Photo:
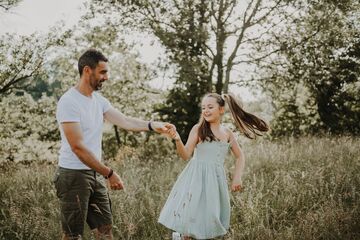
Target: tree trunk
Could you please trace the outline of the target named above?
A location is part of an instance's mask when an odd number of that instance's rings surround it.
[[[217,21],[216,44],[217,53],[215,59],[215,63],[217,67],[217,73],[216,92],[221,95],[223,88],[223,75],[224,77],[223,70],[223,65],[224,49],[224,45],[226,37],[225,32],[223,19],[224,13],[224,4],[223,0],[221,0],[219,4],[219,13],[217,17]]]

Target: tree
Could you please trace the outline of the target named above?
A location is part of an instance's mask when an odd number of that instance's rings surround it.
[[[110,72],[110,79],[104,86],[102,92],[112,103],[116,107],[127,115],[150,119],[152,111],[152,105],[160,101],[159,93],[147,85],[152,73],[142,64],[138,62],[137,56],[118,34],[121,30],[121,26],[113,25],[109,22],[94,22],[90,11],[66,36],[57,40],[57,34],[51,33],[42,38],[35,34],[31,36],[18,36],[11,38],[9,34],[2,38],[1,65],[0,77],[3,91],[0,98],[0,111],[2,115],[0,122],[0,158],[4,161],[11,161],[20,162],[38,160],[55,160],[59,145],[59,133],[55,116],[56,104],[59,98],[69,87],[74,85],[79,77],[77,62],[80,55],[89,48],[93,47],[103,51],[109,60]],[[104,136],[104,148],[106,158],[116,153],[118,147],[116,140],[120,143],[136,144],[147,139],[145,135],[127,133],[118,131],[118,139],[112,129],[107,126]],[[9,80],[22,78],[15,82]]]
[[[142,29],[149,29],[157,37],[167,50],[170,60],[177,68],[176,81],[173,88],[169,93],[167,102],[159,110],[165,118],[177,124],[182,137],[186,136],[193,124],[198,120],[199,114],[198,106],[202,95],[206,92],[215,91],[219,93],[228,92],[230,84],[238,82],[232,80],[235,67],[244,64],[251,64],[255,61],[252,52],[239,52],[242,47],[247,47],[260,38],[270,33],[277,23],[269,21],[276,17],[282,19],[290,14],[283,10],[287,5],[286,1],[272,1],[252,0],[245,3],[234,0],[209,1],[199,0],[188,0],[182,1],[114,1],[102,3],[104,11],[113,11],[114,6],[123,19],[129,19],[123,22],[137,21],[134,25],[141,25]],[[262,56],[257,56],[257,60],[270,55],[273,49]],[[254,34],[254,29],[258,30],[259,34]],[[94,1],[96,5],[100,1]]]
[[[154,34],[172,54],[169,58],[176,59],[185,51],[191,52],[194,48],[197,49],[197,55],[205,60],[207,68],[204,74],[208,76],[208,89],[220,93],[228,91],[229,85],[233,83],[231,79],[231,73],[236,65],[243,64],[248,64],[265,57],[276,51],[268,51],[262,56],[253,57],[254,52],[239,52],[241,48],[250,47],[252,43],[271,34],[279,23],[293,14],[288,8],[289,2],[277,0],[273,1],[252,0],[245,2],[239,2],[235,0],[206,1],[198,0],[193,0],[179,1],[173,0],[171,1],[130,1],[129,3],[125,1],[112,1],[107,3],[103,3],[105,10],[115,5],[120,14],[130,17],[138,26],[140,23],[143,28],[150,28]],[[182,48],[185,43],[189,48]],[[254,29],[258,32],[254,34]],[[198,61],[195,59],[194,64]]]
[[[0,109],[2,116],[0,119],[0,165],[6,161],[22,162],[35,161],[55,161],[59,146],[59,138],[60,136],[55,118],[56,99],[44,95],[35,102],[30,94],[24,93],[21,97],[12,93],[0,101]]]
[[[69,37],[71,32],[67,31],[62,33],[59,29],[52,29],[50,33],[45,36],[42,36],[37,34],[33,34],[29,36],[19,36],[11,34],[6,34],[0,37],[0,43],[0,99],[10,93],[17,90],[21,90],[32,84],[31,80],[43,74],[43,67],[46,55],[48,50],[55,46],[59,46],[63,44],[65,39]]]
[[[178,66],[174,87],[170,90],[165,104],[158,105],[155,110],[161,114],[162,119],[176,124],[180,134],[184,139],[190,131],[193,125],[197,122],[200,115],[200,109],[198,104],[205,93],[212,90],[211,78],[208,72],[206,57],[204,50],[204,46],[208,36],[204,30],[208,21],[206,15],[206,1],[184,1],[182,7],[178,9],[177,15],[170,20],[172,29],[169,29],[155,19],[160,17],[155,9],[150,5],[147,6],[147,13],[142,13],[153,17],[149,20],[149,24],[154,33],[167,49],[172,62]],[[171,9],[166,9],[168,15]]]
[[[261,68],[263,77],[258,79],[263,88],[272,96],[276,114],[273,124],[276,135],[314,133],[324,131],[332,133],[349,133],[356,134],[360,132],[358,122],[360,118],[359,101],[359,76],[360,72],[359,57],[359,33],[357,24],[360,20],[358,15],[359,3],[355,1],[345,1],[340,4],[332,1],[315,1],[307,4],[301,21],[295,22],[292,28],[288,27],[285,32],[279,32],[273,39],[275,46],[282,49],[273,58],[263,62]],[[287,128],[290,122],[293,128]]]
[[[12,8],[16,6],[21,0],[0,0],[0,8],[6,11],[7,11]]]

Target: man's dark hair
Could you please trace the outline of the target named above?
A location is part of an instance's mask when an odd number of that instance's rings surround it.
[[[101,52],[94,49],[90,49],[81,55],[81,56],[78,61],[78,68],[80,76],[82,76],[82,73],[85,66],[89,66],[91,69],[95,69],[97,65],[100,61],[108,62],[108,60]]]

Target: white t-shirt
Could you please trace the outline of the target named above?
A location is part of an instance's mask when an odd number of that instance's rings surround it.
[[[59,166],[68,169],[91,169],[80,161],[80,160],[73,152],[64,134],[61,123],[68,122],[79,122],[82,131],[84,144],[100,161],[101,159],[101,155],[102,149],[101,149],[103,121],[103,114],[111,108],[110,102],[99,94],[93,91],[91,98],[82,94],[76,89],[73,87],[66,92],[60,99],[57,105],[56,117],[58,122],[61,135],[61,147],[59,153]]]

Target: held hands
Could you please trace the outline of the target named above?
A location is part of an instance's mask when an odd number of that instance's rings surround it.
[[[154,121],[156,122],[150,122],[152,129],[156,132],[162,134],[167,134],[169,129],[174,128],[176,127],[172,124],[164,122],[158,122]]]
[[[172,127],[168,130],[168,134],[167,135],[174,140],[180,140],[180,136],[178,132],[177,133],[176,128],[173,124]]]
[[[175,140],[181,139],[180,138],[180,137],[176,130],[176,129],[175,125],[169,123],[159,122],[151,122],[151,125],[154,130],[155,131],[167,137],[169,137]]]

